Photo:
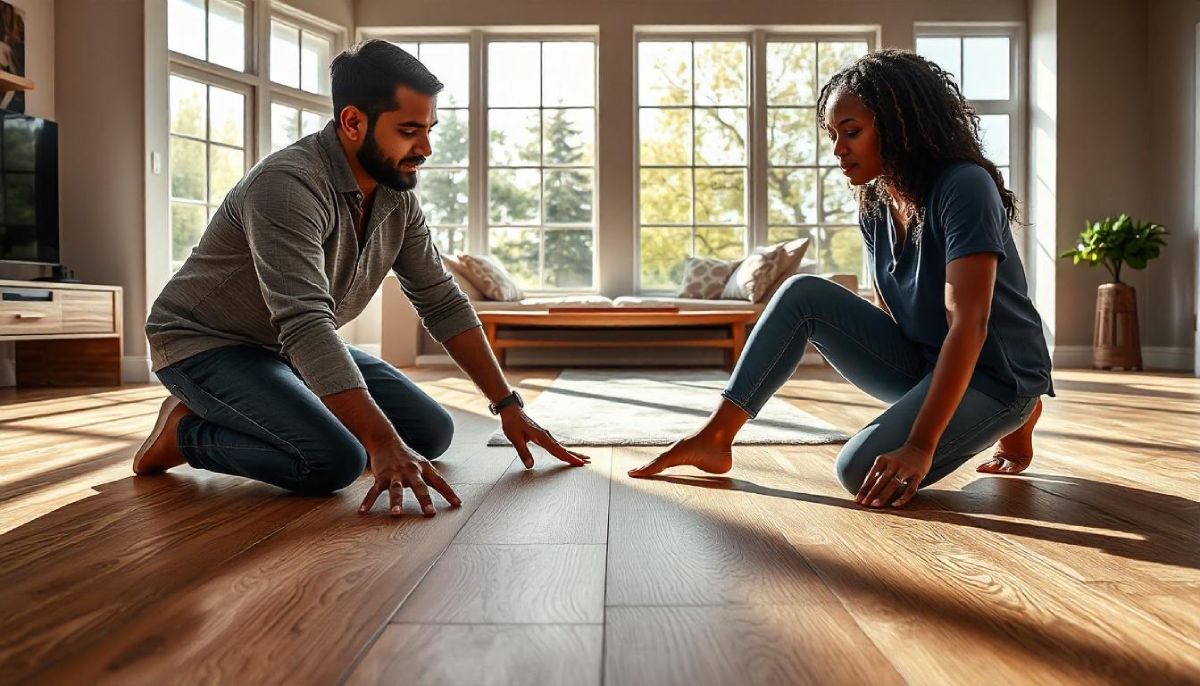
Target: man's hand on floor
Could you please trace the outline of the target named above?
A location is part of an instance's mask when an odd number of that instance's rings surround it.
[[[396,440],[379,449],[369,450],[370,465],[375,481],[361,504],[359,512],[364,513],[370,510],[380,495],[386,491],[389,495],[389,513],[398,517],[402,512],[403,491],[410,487],[420,504],[424,516],[431,517],[436,515],[429,490],[430,486],[443,496],[452,507],[461,507],[461,501],[430,461],[408,449],[401,441]]]
[[[532,442],[540,446],[556,458],[572,466],[580,466],[590,462],[590,457],[566,449],[555,440],[552,435],[527,416],[521,408],[514,405],[500,411],[503,432],[517,450],[522,462],[527,469],[533,468],[534,460],[527,443]]]

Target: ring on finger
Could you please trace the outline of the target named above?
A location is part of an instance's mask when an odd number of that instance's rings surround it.
[[[892,480],[896,482],[901,486],[902,486],[906,485],[907,481],[903,479],[898,476],[893,476]]]

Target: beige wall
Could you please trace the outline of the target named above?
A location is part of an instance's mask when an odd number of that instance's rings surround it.
[[[125,301],[125,356],[145,356],[145,343],[141,334],[145,316],[144,253],[143,102],[143,45],[136,37],[142,34],[144,8],[142,0],[57,0],[55,18],[56,109],[60,135],[60,190],[63,200],[60,212],[62,260],[85,282],[123,286]]]
[[[1147,150],[1142,118],[1146,93],[1146,0],[1059,0],[1058,33],[1058,242],[1060,251],[1073,246],[1085,220],[1126,212],[1134,216],[1145,216]],[[1060,260],[1057,290],[1057,346],[1091,345],[1096,287],[1108,279],[1103,268],[1076,267]],[[1121,278],[1145,294],[1145,274],[1126,269]],[[1097,50],[1097,46],[1122,46],[1118,53]]]
[[[1197,310],[1197,290],[1196,277],[1198,228],[1195,205],[1200,194],[1200,179],[1195,168],[1195,125],[1199,96],[1196,90],[1196,28],[1200,21],[1200,0],[1153,0],[1149,2],[1148,35],[1148,82],[1147,99],[1140,110],[1139,142],[1146,144],[1148,154],[1145,162],[1150,188],[1146,202],[1147,215],[1170,228],[1169,247],[1159,263],[1154,264],[1143,301],[1154,315],[1145,319],[1148,345],[1187,348],[1194,344],[1193,318]]]
[[[1193,314],[1196,310],[1196,255],[1194,142],[1195,90],[1195,27],[1200,18],[1200,2],[1192,0],[1057,0],[1057,101],[1058,107],[1057,192],[1058,250],[1071,248],[1085,220],[1124,213],[1166,224],[1171,232],[1168,249],[1145,271],[1123,270],[1122,279],[1138,289],[1143,346],[1163,351],[1155,359],[1191,360],[1191,354],[1181,354],[1193,346]],[[1056,284],[1056,341],[1059,346],[1091,346],[1096,286],[1108,279],[1105,270],[1071,266],[1062,260]]]

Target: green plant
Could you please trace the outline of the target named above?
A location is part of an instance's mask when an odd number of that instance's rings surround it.
[[[1150,260],[1158,257],[1161,249],[1166,244],[1162,237],[1167,234],[1165,227],[1156,223],[1137,221],[1122,213],[1116,220],[1108,217],[1101,221],[1085,222],[1085,229],[1081,234],[1076,248],[1062,253],[1059,257],[1071,257],[1075,264],[1086,263],[1090,266],[1101,264],[1107,269],[1115,282],[1120,282],[1120,275],[1123,264],[1128,264],[1131,268],[1140,270],[1145,268]]]

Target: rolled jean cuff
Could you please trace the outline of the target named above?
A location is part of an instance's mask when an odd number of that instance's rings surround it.
[[[748,402],[741,401],[731,395],[731,391],[727,389],[720,396],[748,414],[750,420],[756,419],[757,414],[761,411],[761,407],[755,409],[750,407]]]

